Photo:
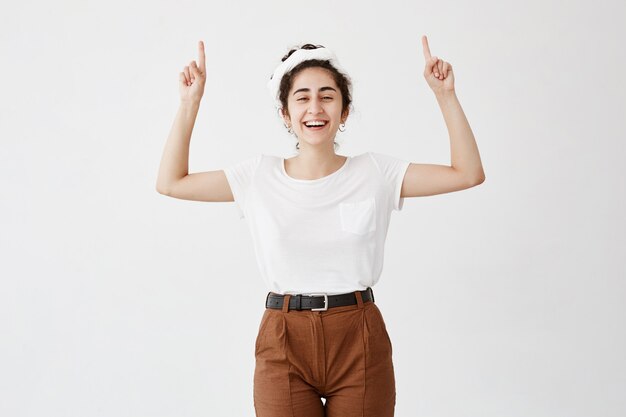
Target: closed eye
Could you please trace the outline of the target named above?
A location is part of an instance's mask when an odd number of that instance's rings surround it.
[[[327,97],[323,97],[323,99],[331,99],[334,97],[325,96]],[[298,101],[308,99],[305,97],[303,97],[297,100]]]

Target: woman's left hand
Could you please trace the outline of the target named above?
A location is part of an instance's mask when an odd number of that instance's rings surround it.
[[[428,84],[435,94],[450,92],[454,91],[454,77],[451,64],[431,55],[427,38],[424,34],[422,37],[422,43],[424,56],[426,63],[425,65],[424,76]]]

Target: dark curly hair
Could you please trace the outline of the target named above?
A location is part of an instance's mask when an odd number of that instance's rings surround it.
[[[289,91],[291,90],[295,76],[300,72],[306,68],[316,67],[320,67],[328,70],[339,88],[342,96],[342,116],[347,109],[352,108],[352,98],[350,92],[352,85],[350,78],[341,73],[327,60],[312,59],[304,61],[297,65],[291,70],[285,74],[281,80],[279,88],[279,98],[285,114],[289,116],[287,103]],[[308,43],[292,49],[282,58],[282,62],[286,61],[293,53],[299,49],[313,49],[322,48],[325,46]],[[299,142],[296,142],[296,149],[299,149]],[[336,141],[334,146],[338,146]]]

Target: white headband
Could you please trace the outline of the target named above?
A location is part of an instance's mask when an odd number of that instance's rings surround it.
[[[279,97],[279,89],[281,81],[284,75],[291,70],[297,65],[304,61],[315,59],[322,60],[328,60],[332,66],[349,79],[350,79],[347,73],[340,65],[337,58],[333,52],[327,48],[321,47],[322,48],[310,49],[299,49],[294,52],[283,62],[276,68],[271,78],[267,84],[271,97],[275,102],[275,106],[279,109],[283,107]],[[351,89],[349,85],[349,90],[351,95]]]

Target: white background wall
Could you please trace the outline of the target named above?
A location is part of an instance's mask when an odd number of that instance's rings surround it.
[[[449,138],[440,110],[423,76],[422,34],[428,35],[432,53],[454,65],[457,94],[477,139],[487,179],[482,185],[460,192],[406,200],[403,211],[394,213],[388,237],[384,272],[374,290],[393,342],[397,385],[396,416],[618,417],[626,414],[625,201],[624,40],[623,2],[497,1],[274,2],[127,1],[4,2],[0,9],[0,91],[0,257],[0,414],[4,416],[104,416],[127,417],[196,416],[253,416],[254,343],[267,292],[260,278],[246,221],[238,220],[234,203],[202,203],[168,198],[154,191],[162,150],[178,106],[178,73],[197,56],[197,40],[205,40],[209,78],[191,142],[190,172],[219,169],[260,152],[291,157],[295,144],[274,111],[265,82],[290,47],[308,42],[330,47],[354,79],[354,111],[338,139],[343,156],[374,150],[421,163],[450,164]]]

